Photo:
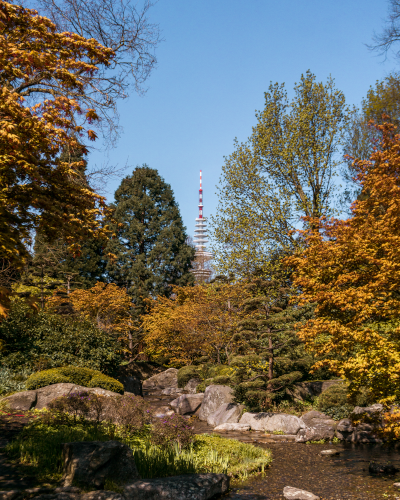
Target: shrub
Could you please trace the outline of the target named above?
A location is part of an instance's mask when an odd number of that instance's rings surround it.
[[[25,390],[25,386],[26,380],[29,376],[31,372],[29,369],[24,368],[15,371],[7,367],[4,366],[0,368],[0,395],[5,395],[10,393],[17,392]]]
[[[185,366],[178,370],[178,386],[179,388],[183,388],[189,381],[191,379],[195,378],[199,378],[199,369],[194,366],[190,365],[192,366]]]
[[[159,419],[153,424],[151,434],[151,440],[154,445],[165,446],[171,446],[175,443],[178,443],[180,449],[185,448],[194,441],[195,434],[191,423],[180,415],[176,414],[169,417]]]
[[[4,344],[1,359],[2,366],[18,369],[25,367],[31,369],[45,369],[60,366],[72,365],[93,368],[107,374],[112,375],[117,370],[122,359],[121,346],[114,336],[101,330],[88,321],[83,319],[66,318],[50,313],[46,310],[35,313],[21,301],[15,300],[12,305],[7,318],[0,322],[0,338]]]
[[[103,374],[99,371],[81,367],[67,366],[43,371],[32,374],[26,381],[26,389],[31,390],[58,383],[71,383],[88,387],[98,387],[122,394],[124,390],[123,384],[116,380]]]
[[[320,395],[317,400],[316,406],[319,411],[324,412],[328,410],[333,407],[342,406],[348,404],[347,387],[345,384],[341,383],[342,384],[336,384],[331,386]]]
[[[110,413],[108,418],[112,420],[112,422],[122,426],[122,435],[127,436],[143,429],[145,425],[150,423],[153,414],[147,402],[139,396],[123,396],[112,398],[111,404],[109,405]]]

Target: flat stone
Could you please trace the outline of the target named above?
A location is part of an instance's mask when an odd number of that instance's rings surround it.
[[[248,424],[232,423],[224,423],[217,426],[213,429],[216,432],[221,432],[236,431],[240,432],[245,431],[250,431],[250,427]]]
[[[203,392],[198,394],[184,394],[180,396],[176,399],[171,402],[170,405],[174,410],[177,414],[183,415],[193,413],[199,408],[202,403],[205,396]]]
[[[339,455],[341,451],[333,449],[329,449],[327,450],[323,450],[319,453],[322,455],[329,456]]]
[[[297,434],[304,425],[300,418],[295,416],[279,413],[259,412],[261,413],[244,413],[239,422],[239,423],[251,425],[250,426],[252,430],[260,430],[268,432],[282,431],[286,434]]]
[[[189,393],[191,394],[195,394],[197,386],[201,383],[201,380],[198,378],[192,378],[194,379],[190,379],[186,385],[184,386],[184,390]]]
[[[305,490],[303,490],[296,488],[288,486],[286,486],[283,490],[283,495],[286,500],[320,500],[320,497],[315,495],[312,493]]]
[[[129,500],[208,500],[217,495],[221,495],[227,492],[229,488],[229,476],[222,474],[217,474],[210,473],[206,474],[188,474],[177,476],[163,478],[159,478],[137,481],[124,487],[124,497]]]
[[[384,408],[382,404],[375,404],[368,407],[362,407],[356,406],[353,411],[352,413],[355,415],[361,415],[366,414],[370,416],[373,416],[382,412]]]
[[[37,390],[30,390],[26,391],[20,392],[1,399],[7,402],[10,409],[15,410],[28,411],[35,406],[37,399]]]
[[[210,415],[216,411],[220,406],[226,403],[233,403],[234,396],[233,391],[230,387],[222,385],[211,385],[206,388],[204,395],[204,398],[199,411],[198,416],[200,420],[206,421]]]
[[[142,383],[143,390],[147,390],[164,389],[171,387],[178,388],[178,382],[177,378],[178,374],[178,370],[174,368],[170,368],[149,378]]]
[[[393,483],[393,487],[399,489],[400,489],[400,484],[398,481],[397,483]]]
[[[241,417],[242,411],[245,406],[232,403],[224,403],[213,413],[208,416],[207,421],[208,425],[215,427],[225,423],[238,423]]]
[[[99,489],[103,489],[106,479],[111,479],[118,485],[123,486],[131,482],[139,477],[133,456],[132,449],[126,445],[117,441],[92,441],[88,442],[72,442],[63,444],[63,478],[64,486],[72,486],[72,484],[86,488]]]

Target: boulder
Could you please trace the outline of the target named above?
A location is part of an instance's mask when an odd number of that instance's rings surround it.
[[[228,491],[229,487],[229,476],[222,474],[217,474],[210,473],[206,474],[188,474],[177,476],[144,480],[135,482],[129,485],[124,488],[124,495],[127,500],[206,500],[222,495]]]
[[[170,387],[177,388],[178,386],[178,382],[177,378],[178,370],[174,368],[171,368],[164,371],[149,378],[142,383],[143,390],[160,390],[165,389]]]
[[[235,431],[239,432],[248,431],[250,430],[250,425],[246,424],[234,423],[224,423],[219,425],[213,429],[216,432],[222,432]]]
[[[178,395],[178,396],[182,394],[183,392],[183,390],[179,388],[169,387],[171,388],[167,388],[161,391],[162,395]]]
[[[379,435],[377,431],[377,427],[371,424],[367,423],[359,423],[355,428],[351,436],[351,441],[357,443],[382,443],[383,439]]]
[[[202,403],[205,396],[203,392],[199,394],[184,394],[180,396],[176,399],[171,402],[170,405],[174,410],[177,413],[181,415],[189,414],[193,413],[199,408]]]
[[[340,454],[340,450],[334,449],[329,449],[327,450],[322,450],[320,453],[321,455],[326,456],[335,456]]]
[[[201,380],[198,378],[192,378],[194,379],[190,379],[186,385],[184,386],[184,390],[189,393],[191,394],[195,394],[197,386],[201,383]]]
[[[335,435],[335,431],[337,423],[332,419],[323,413],[316,411],[310,411],[302,416],[301,419],[303,425],[296,437],[296,442],[301,442],[325,440],[331,440]]]
[[[213,427],[215,427],[225,423],[238,423],[240,419],[244,406],[233,403],[224,403],[213,413],[208,416],[207,420],[207,424]]]
[[[233,403],[233,391],[230,387],[222,385],[209,385],[206,389],[204,394],[204,398],[199,411],[198,416],[200,420],[206,421],[210,415],[216,411],[219,407],[225,403]]]
[[[17,393],[2,399],[2,401],[6,401],[10,409],[15,410],[27,411],[34,407],[36,403],[37,398],[37,394],[35,390],[28,390],[30,391],[25,391]]]
[[[72,442],[63,444],[63,476],[64,486],[71,486],[72,484],[86,488],[92,488],[103,489],[106,479],[109,478],[120,487],[140,478],[133,457],[132,450],[128,446],[117,441],[92,441],[90,442]]]
[[[283,489],[283,495],[286,500],[320,500],[320,497],[317,496],[310,492],[296,488],[288,486]]]
[[[350,419],[346,418],[341,420],[340,420],[336,428],[336,437],[341,440],[346,441],[351,441],[354,428]]]
[[[292,415],[277,413],[262,412],[258,413],[244,413],[239,422],[240,424],[249,424],[252,430],[259,430],[271,432],[278,431],[282,431],[286,434],[297,434],[304,425],[300,418]]]
[[[68,395],[73,388],[75,392],[87,390],[87,388],[70,383],[60,383],[56,384],[53,384],[36,390],[37,396],[37,401],[34,409],[42,409],[46,407],[51,401],[63,395]]]

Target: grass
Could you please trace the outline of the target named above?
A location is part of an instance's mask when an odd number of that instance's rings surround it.
[[[138,471],[142,478],[164,477],[190,473],[204,473],[209,472],[226,473],[237,480],[244,480],[250,475],[261,472],[271,464],[271,451],[215,435],[198,435],[191,446],[183,450],[179,450],[178,446],[168,447],[151,446],[149,427],[127,439],[123,439],[118,433],[112,433],[104,426],[97,426],[80,423],[73,426],[53,426],[44,424],[37,420],[26,426],[16,439],[6,446],[6,450],[9,457],[19,464],[24,465],[28,474],[37,477],[39,482],[53,484],[58,482],[62,475],[62,443],[74,441],[106,441],[112,439],[116,439],[129,445],[132,449]]]

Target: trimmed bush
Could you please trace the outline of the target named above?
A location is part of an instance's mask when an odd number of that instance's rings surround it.
[[[189,381],[191,379],[195,378],[199,378],[199,369],[192,365],[188,366],[185,366],[178,370],[178,386],[179,388],[183,388]]]
[[[123,394],[124,390],[123,384],[116,380],[103,374],[98,371],[83,367],[67,366],[38,372],[31,375],[26,382],[26,387],[28,390],[32,390],[59,383],[71,383],[87,387],[98,387],[118,393]]]
[[[331,386],[326,390],[318,397],[317,404],[317,409],[322,412],[326,412],[328,410],[333,407],[342,406],[348,404],[347,389],[347,385],[343,384],[336,384]]]

